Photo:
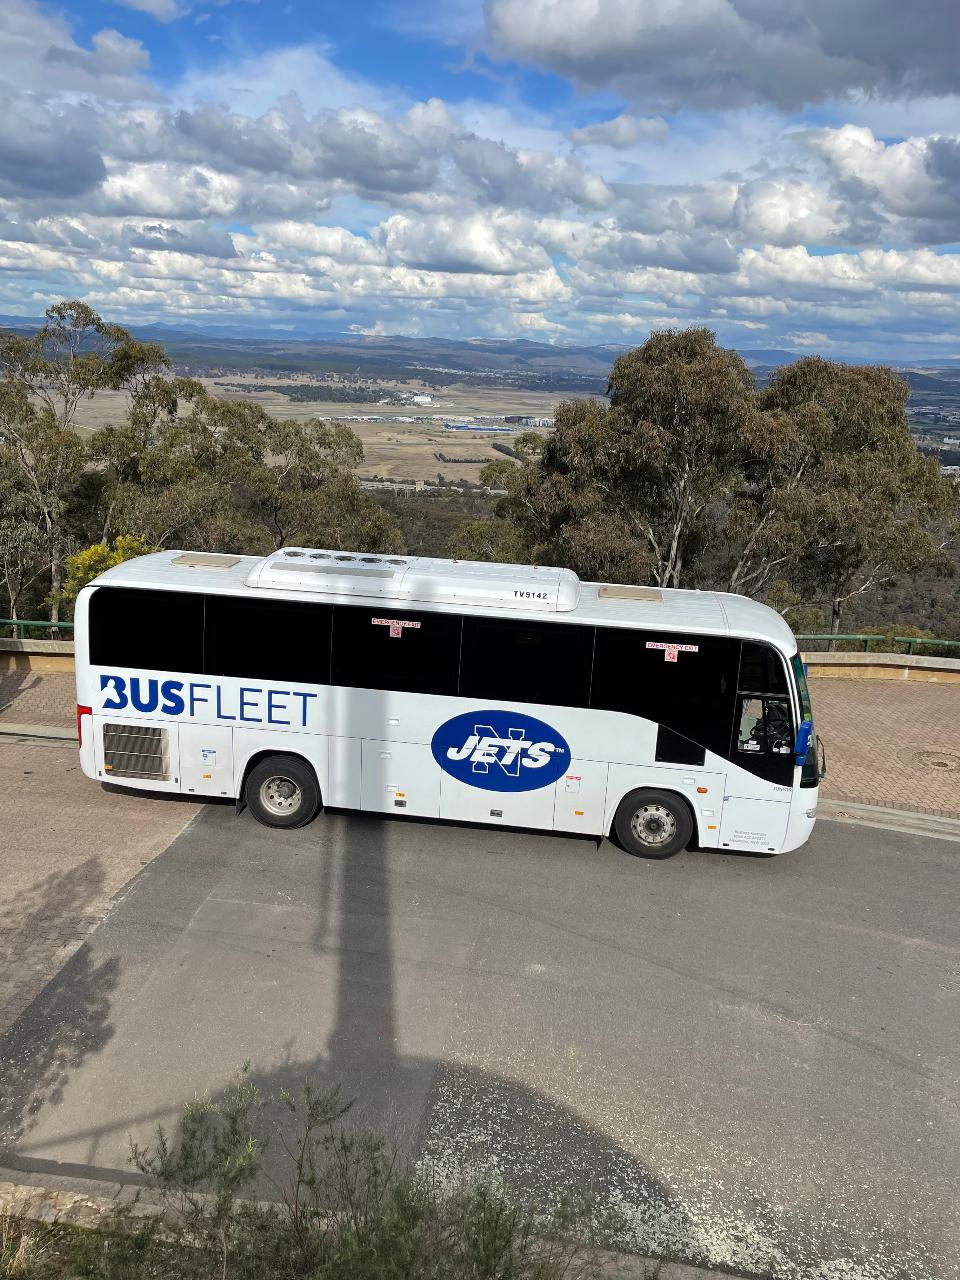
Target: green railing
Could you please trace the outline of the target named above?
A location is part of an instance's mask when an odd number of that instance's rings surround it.
[[[809,642],[862,642],[862,651],[867,653],[870,643],[877,641],[882,641],[887,638],[881,635],[869,634],[805,634],[795,636],[800,645]]]
[[[0,619],[0,628],[13,628],[15,638],[22,640],[27,639],[27,629],[53,631],[73,631],[75,625],[71,622],[52,622],[48,620],[24,620]]]
[[[796,637],[801,646],[810,642],[854,642],[860,644],[864,653],[868,652],[871,644],[888,644],[905,645],[907,654],[912,655],[916,646],[927,646],[960,649],[960,640],[953,640],[925,637],[891,636],[871,634],[847,634],[803,634]]]

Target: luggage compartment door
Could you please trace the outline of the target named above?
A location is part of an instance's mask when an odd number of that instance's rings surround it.
[[[184,793],[209,796],[230,797],[234,796],[233,781],[233,729],[228,726],[185,723],[179,727],[181,789]]]
[[[364,811],[399,813],[438,818],[440,807],[440,771],[428,745],[364,739],[361,744],[361,806]]]

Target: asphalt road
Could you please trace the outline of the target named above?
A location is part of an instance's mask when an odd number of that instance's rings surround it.
[[[269,1090],[309,1075],[359,1097],[359,1114],[453,1178],[484,1169],[544,1198],[576,1188],[619,1210],[623,1241],[643,1250],[790,1276],[931,1280],[959,1274],[960,1111],[958,1105],[960,990],[960,844],[821,821],[809,847],[777,859],[690,852],[664,864],[633,860],[608,843],[348,815],[326,815],[301,832],[273,834],[228,807],[209,807],[138,876],[91,937],[0,1043],[0,1162],[36,1171],[111,1173],[128,1169],[129,1136],[148,1141],[158,1119],[173,1128],[185,1100],[223,1087],[246,1058]]]

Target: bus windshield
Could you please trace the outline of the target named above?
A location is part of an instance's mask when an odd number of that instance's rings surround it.
[[[812,708],[804,665],[799,652],[790,660],[799,696],[801,711],[801,720],[812,720]]]

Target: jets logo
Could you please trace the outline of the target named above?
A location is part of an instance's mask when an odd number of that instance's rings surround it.
[[[550,725],[517,712],[488,711],[460,715],[442,724],[433,737],[432,752],[441,769],[460,781],[479,788],[496,791],[526,791],[549,785],[568,769],[571,755],[567,742]]]
[[[491,766],[496,765],[511,777],[518,778],[522,767],[541,768],[546,765],[557,746],[552,741],[532,742],[521,726],[508,728],[507,737],[500,737],[490,725],[476,725],[473,731],[461,748],[451,747],[447,750],[447,760],[462,761],[469,759],[472,773],[489,775]]]

